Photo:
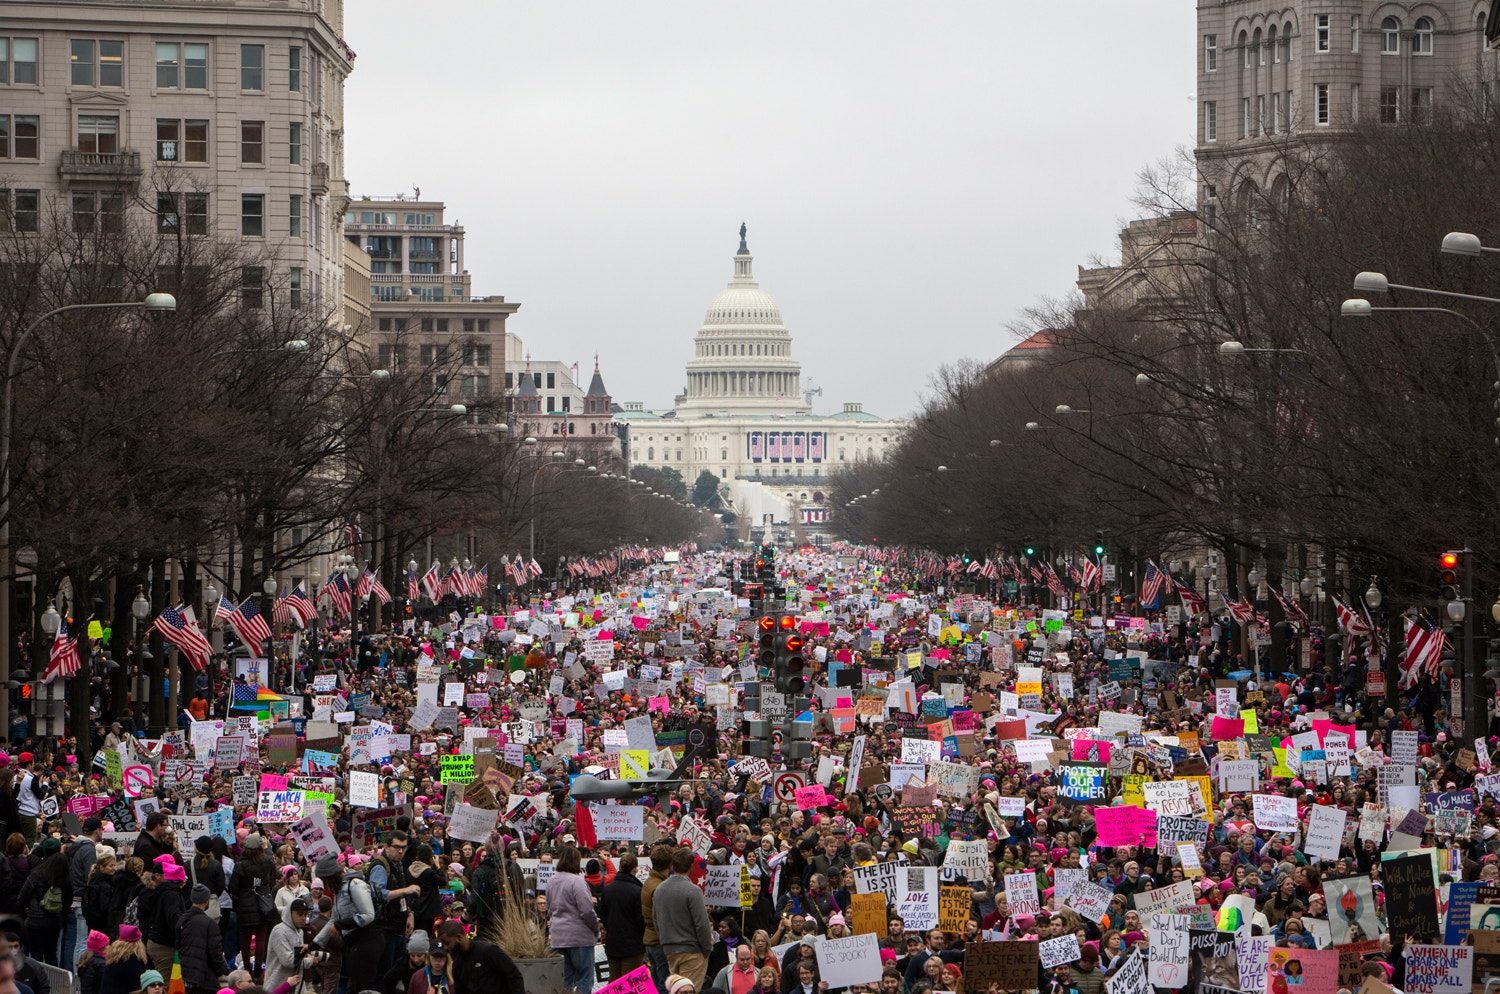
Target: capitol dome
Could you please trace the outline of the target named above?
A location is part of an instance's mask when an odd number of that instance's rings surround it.
[[[695,340],[693,357],[686,366],[687,390],[677,410],[687,413],[790,415],[806,413],[811,408],[801,400],[800,365],[791,355],[791,337],[782,322],[781,311],[772,297],[753,278],[753,260],[746,241],[746,227],[741,225],[739,250],[733,258],[734,276],[728,286],[711,301]]]

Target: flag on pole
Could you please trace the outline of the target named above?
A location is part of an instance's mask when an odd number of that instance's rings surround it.
[[[1167,577],[1164,571],[1160,570],[1152,560],[1147,559],[1145,565],[1139,597],[1139,606],[1145,610],[1158,610],[1160,606],[1160,599],[1166,584]]]
[[[1190,586],[1174,577],[1173,582],[1184,607],[1188,609],[1190,615],[1197,615],[1207,612],[1207,601]]]
[[[1340,599],[1335,597],[1333,602],[1339,626],[1349,637],[1359,637],[1371,634],[1372,626],[1363,617]]]
[[[372,573],[371,575],[370,592],[379,600],[382,605],[387,605],[391,603],[393,597],[378,576]]]
[[[338,617],[348,617],[351,611],[351,600],[350,589],[346,576],[340,571],[334,570],[328,582],[323,589],[323,594],[329,601]]]
[[[435,604],[441,600],[443,591],[442,575],[439,564],[435,561],[421,579],[422,586],[429,599]]]
[[[409,569],[406,576],[407,599],[408,603],[414,603],[419,599],[421,590],[419,578],[415,570]]]
[[[224,595],[222,595],[216,612],[217,618],[230,625],[241,642],[247,647],[258,653],[271,638],[271,631],[252,600],[247,598],[237,607]]]
[[[1405,633],[1405,651],[1400,665],[1401,675],[1398,686],[1403,689],[1414,685],[1420,676],[1424,675],[1435,679],[1439,674],[1442,655],[1446,639],[1441,630],[1437,625],[1419,617],[1411,620]]]
[[[77,639],[69,633],[66,620],[62,619],[50,651],[48,665],[41,679],[42,684],[49,684],[58,677],[70,678],[78,672],[81,664],[77,648]]]
[[[281,627],[290,627],[293,616],[297,617],[304,627],[316,617],[316,608],[299,583],[289,594],[277,600],[274,610],[274,622]]]
[[[198,624],[191,607],[165,608],[155,621],[153,627],[171,644],[178,648],[197,671],[205,671],[211,655],[211,646]]]

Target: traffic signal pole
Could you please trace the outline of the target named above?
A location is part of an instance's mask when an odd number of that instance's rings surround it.
[[[1488,701],[1484,674],[1485,664],[1477,650],[1475,605],[1473,593],[1473,575],[1472,554],[1466,543],[1463,553],[1463,597],[1465,606],[1462,636],[1465,680],[1463,708],[1464,738],[1471,739],[1487,737],[1489,724]]]

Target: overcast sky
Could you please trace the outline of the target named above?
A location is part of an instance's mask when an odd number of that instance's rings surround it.
[[[359,0],[348,4],[346,35],[359,58],[347,90],[347,172],[355,195],[407,192],[442,199],[467,231],[467,264],[477,293],[499,293],[523,305],[510,324],[534,357],[589,364],[597,350],[614,399],[670,407],[708,303],[730,278],[740,221],[747,222],[757,279],[780,304],[804,378],[824,388],[819,411],[853,400],[884,416],[909,415],[938,365],[963,357],[991,359],[1013,341],[1005,331],[1026,306],[1071,291],[1078,263],[1114,254],[1138,170],[1194,138],[1194,12],[1187,0],[899,0],[759,0],[637,0],[621,3],[493,0]]]

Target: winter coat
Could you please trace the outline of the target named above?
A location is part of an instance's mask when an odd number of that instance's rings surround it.
[[[66,865],[66,856],[60,851],[49,856],[33,869],[22,886],[17,900],[24,914],[27,927],[43,930],[57,929],[62,927],[72,903],[72,892]],[[49,910],[43,907],[43,901],[48,891],[55,886],[61,891],[60,906],[57,910]]]
[[[167,946],[176,945],[178,921],[188,907],[182,884],[162,882],[155,888],[149,919],[142,919],[142,927],[148,941]]]
[[[277,884],[277,872],[274,862],[268,858],[256,859],[240,859],[229,879],[227,888],[232,897],[234,910],[239,917],[240,926],[254,928],[263,924],[258,906],[257,891],[263,892],[274,899],[274,890]]]
[[[79,985],[77,994],[100,994],[100,986],[102,982],[104,961],[100,955],[91,954],[87,962],[76,969]]]
[[[647,946],[658,946],[660,942],[653,917],[653,898],[655,890],[669,875],[667,871],[653,868],[643,886],[641,893],[641,907],[644,926],[643,943]]]
[[[106,963],[103,968],[99,994],[129,994],[140,989],[139,983],[141,974],[152,967],[150,961],[131,957],[115,963]]]
[[[605,938],[604,943],[606,954],[610,959],[623,959],[644,954],[645,921],[643,915],[642,897],[643,889],[641,882],[632,875],[618,876],[604,888],[599,903],[599,916],[605,925]]]
[[[184,987],[188,990],[218,990],[218,979],[230,971],[223,952],[223,944],[218,924],[210,919],[202,909],[191,906],[180,918],[177,930],[176,944],[181,966]]]
[[[293,923],[291,910],[289,905],[282,913],[281,920],[270,932],[266,952],[264,987],[271,992],[286,978],[299,972],[300,965],[298,952],[305,942],[303,930]]]
[[[592,894],[586,881],[577,873],[556,872],[548,882],[546,891],[549,914],[549,943],[555,950],[596,945],[599,921],[593,905]]]
[[[142,888],[140,878],[123,867],[110,874],[93,873],[85,889],[83,897],[83,912],[88,928],[100,931],[109,936],[116,936],[128,903]]]

